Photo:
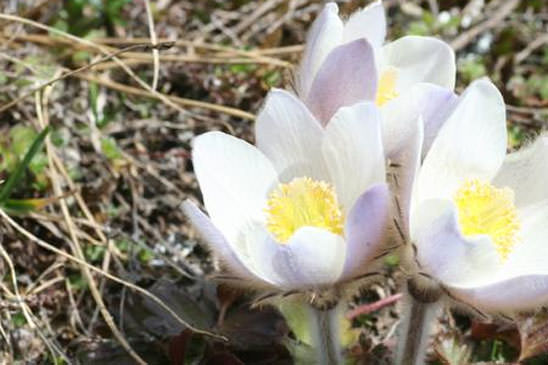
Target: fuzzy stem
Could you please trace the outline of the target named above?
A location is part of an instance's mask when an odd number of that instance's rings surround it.
[[[425,359],[431,335],[436,323],[436,319],[441,308],[441,304],[438,300],[439,296],[435,298],[416,295],[416,291],[411,289],[411,283],[408,283],[408,292],[405,298],[406,307],[399,332],[398,339],[398,345],[396,361],[396,365],[421,365],[425,363]]]
[[[340,323],[339,323],[341,311],[339,305],[329,309],[323,309],[317,308],[311,305],[309,314],[311,334],[317,357],[317,364],[322,365],[333,365],[342,364],[341,347],[341,340],[339,332]]]

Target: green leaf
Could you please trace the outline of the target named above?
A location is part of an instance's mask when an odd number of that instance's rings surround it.
[[[23,313],[22,312],[18,312],[12,316],[12,322],[14,326],[14,327],[18,328],[24,326],[27,322],[27,321]]]
[[[91,108],[96,124],[99,118],[98,115],[99,115],[98,111],[97,102],[99,91],[98,85],[95,83],[90,83],[89,86],[89,96]]]
[[[154,255],[152,251],[148,249],[141,249],[138,254],[139,261],[143,264],[147,264],[149,261],[153,259]]]
[[[122,158],[122,154],[116,143],[115,139],[114,139],[110,137],[106,137],[101,139],[101,149],[103,153],[109,160],[113,160]]]
[[[25,214],[30,212],[35,211],[41,208],[51,201],[51,199],[8,199],[0,203],[2,207],[8,214],[13,215],[18,215]]]
[[[46,137],[50,130],[50,126],[48,126],[42,130],[34,140],[32,144],[28,149],[23,159],[16,167],[14,171],[10,176],[4,185],[0,188],[0,202],[4,202],[8,199],[14,188],[21,180],[24,172],[31,162],[33,158],[39,151]]]

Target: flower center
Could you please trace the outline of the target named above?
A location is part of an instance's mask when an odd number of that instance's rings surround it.
[[[461,230],[465,236],[481,234],[485,234],[489,236],[494,244],[502,260],[505,261],[518,240],[517,236],[520,229],[520,223],[517,216],[516,208],[513,201],[514,197],[513,191],[508,188],[497,188],[490,184],[476,179],[465,181],[454,195],[454,201],[458,210],[458,219]]]
[[[294,178],[291,182],[284,184],[279,184],[271,193],[267,202],[267,220],[266,225],[268,229],[280,243],[286,243],[296,230],[304,226],[310,226],[322,228],[337,234],[341,234],[343,230],[343,215],[339,206],[335,192],[332,186],[322,181],[316,181],[307,177]]]
[[[398,74],[398,70],[393,67],[389,66],[384,69],[379,79],[377,93],[375,102],[379,106],[383,105],[389,101],[399,96],[399,94],[396,90],[396,83]]]

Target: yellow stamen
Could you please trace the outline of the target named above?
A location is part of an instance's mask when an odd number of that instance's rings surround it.
[[[343,217],[333,187],[324,181],[316,181],[306,177],[296,178],[285,184],[281,184],[271,193],[267,202],[267,228],[280,243],[286,243],[296,230],[304,226],[310,226],[322,228],[337,234],[341,234],[343,230]]]
[[[514,197],[513,191],[508,188],[497,188],[490,184],[476,179],[465,181],[454,195],[454,201],[458,210],[458,217],[459,225],[463,234],[467,236],[472,235],[484,234],[489,235],[495,246],[502,260],[505,261],[518,240],[517,236],[520,229],[520,223],[517,216],[517,212],[513,201]]]
[[[400,95],[396,90],[396,84],[398,73],[397,69],[389,66],[385,68],[381,75],[379,79],[376,97],[376,103],[379,107],[383,105],[394,98],[398,97]]]

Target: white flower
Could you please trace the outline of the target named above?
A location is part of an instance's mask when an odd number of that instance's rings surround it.
[[[445,121],[417,173],[411,199],[410,224],[410,236],[416,247],[416,258],[421,271],[433,277],[455,298],[480,309],[510,313],[530,309],[548,303],[548,137],[541,137],[524,150],[506,155],[507,132],[504,100],[495,86],[489,80],[483,79],[472,83],[453,106],[443,113]]]
[[[324,126],[339,107],[350,105],[358,101],[371,100],[381,107],[384,119],[383,126],[383,138],[386,154],[391,157],[398,154],[404,140],[409,138],[408,132],[415,129],[414,125],[422,109],[440,105],[439,100],[454,101],[453,91],[456,73],[455,57],[451,47],[442,41],[431,37],[406,36],[385,45],[386,21],[382,3],[377,1],[350,16],[344,23],[338,15],[338,6],[334,3],[328,3],[315,21],[308,36],[305,52],[297,77],[297,90],[299,96]],[[423,118],[426,137],[434,136],[440,127],[435,123],[431,125],[429,119]]]
[[[388,215],[388,190],[385,183],[385,164],[381,138],[380,113],[370,101],[339,109],[324,129],[300,100],[291,94],[280,90],[274,90],[269,95],[256,123],[257,147],[237,138],[218,132],[210,132],[195,138],[193,150],[193,164],[209,217],[188,201],[184,203],[184,211],[219,259],[233,273],[250,283],[265,285],[284,290],[316,288],[351,279],[367,271],[369,262],[379,253]]]

